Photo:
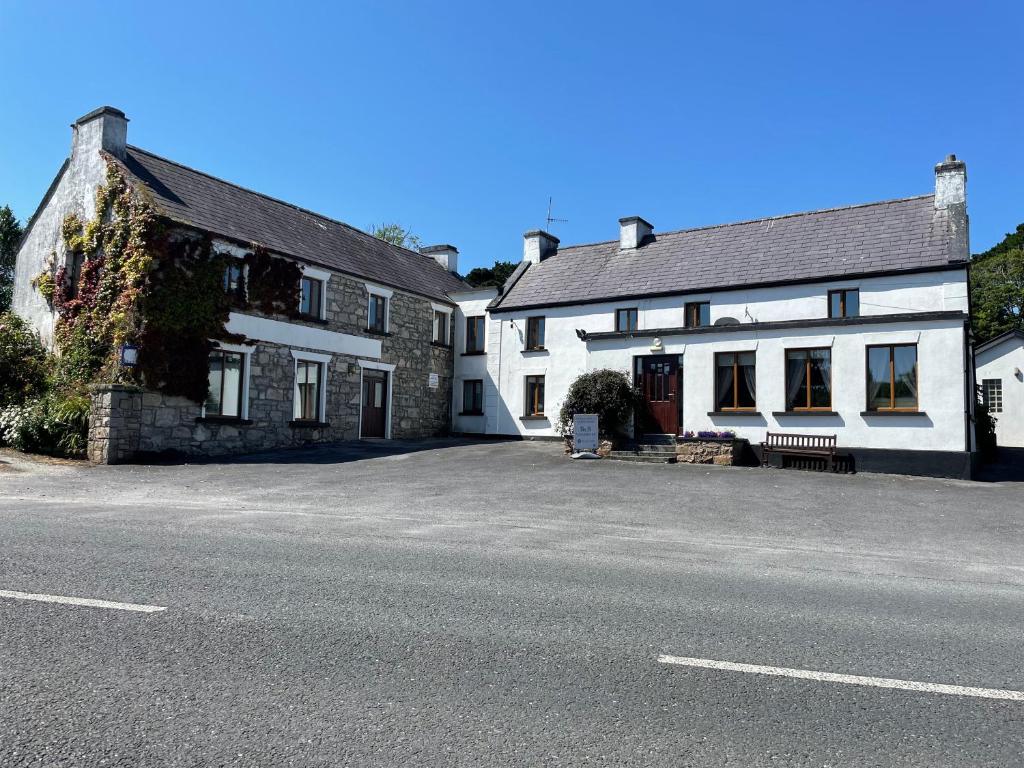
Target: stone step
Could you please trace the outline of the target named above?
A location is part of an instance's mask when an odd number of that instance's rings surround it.
[[[676,451],[675,445],[645,444],[641,445],[633,445],[625,446],[620,450],[637,453],[662,453],[674,455]]]
[[[676,436],[671,434],[644,434],[640,436],[640,441],[642,444],[653,445],[676,445]]]
[[[614,460],[638,463],[675,463],[675,454],[661,453],[640,453],[629,451],[612,451],[607,458]]]

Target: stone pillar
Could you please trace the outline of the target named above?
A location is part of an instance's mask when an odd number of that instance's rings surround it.
[[[103,384],[93,386],[91,390],[92,403],[90,413],[87,451],[89,460],[99,464],[117,464],[130,460],[138,452],[141,429],[142,390],[132,386]]]

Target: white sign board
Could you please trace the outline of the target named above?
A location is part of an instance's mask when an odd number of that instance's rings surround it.
[[[573,418],[573,445],[575,452],[596,452],[598,448],[598,416],[594,414],[575,414]]]
[[[429,373],[428,378],[428,387],[432,389],[439,389],[439,375],[436,373]]]

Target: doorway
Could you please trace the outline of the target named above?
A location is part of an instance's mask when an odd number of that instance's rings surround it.
[[[660,355],[636,358],[637,383],[645,406],[637,421],[638,434],[651,433],[677,435],[679,430],[681,402],[680,392],[679,357],[675,355]]]
[[[388,403],[388,372],[364,368],[362,384],[361,427],[360,438],[386,438]]]

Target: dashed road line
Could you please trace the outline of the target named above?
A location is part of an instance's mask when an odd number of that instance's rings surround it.
[[[96,599],[20,592],[18,591],[0,590],[0,598],[63,604],[99,608],[151,613],[166,611],[166,607],[160,606],[119,602]]]

